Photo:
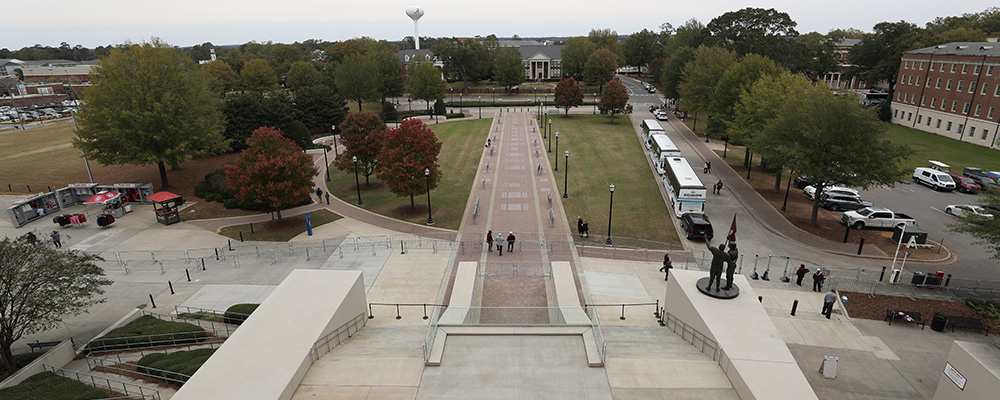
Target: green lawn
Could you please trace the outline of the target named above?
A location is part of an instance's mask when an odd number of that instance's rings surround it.
[[[986,171],[993,171],[1000,170],[1000,150],[989,148],[975,144],[969,143],[903,126],[889,123],[887,137],[895,143],[905,144],[914,151],[905,165],[911,168],[929,166],[927,160],[936,160],[950,165],[953,172],[961,174],[963,168],[968,166],[979,167]]]
[[[96,389],[76,380],[62,377],[51,372],[42,372],[31,377],[18,385],[0,390],[0,398],[15,400],[41,399],[54,400],[70,400],[103,399],[108,397],[108,393]]]
[[[273,220],[253,224],[253,232],[251,232],[251,224],[245,224],[228,226],[221,229],[219,234],[238,240],[242,237],[245,241],[267,241],[286,242],[307,230],[304,215],[284,216],[281,221]],[[313,228],[338,220],[343,216],[325,210],[310,211],[310,220]]]
[[[448,229],[459,229],[469,195],[492,120],[485,118],[481,119],[429,125],[442,145],[439,161],[443,175],[437,188],[431,190],[431,205],[435,226]],[[398,198],[372,175],[370,186],[366,186],[364,176],[360,177],[363,204],[361,208],[398,219],[418,223],[427,223],[427,206],[426,195],[415,197],[415,207],[411,208],[409,197]],[[330,173],[332,181],[327,183],[327,189],[332,195],[354,204],[358,201],[353,170],[342,171],[331,168]]]
[[[589,221],[591,240],[602,240],[607,233],[610,195],[609,184],[615,184],[612,236],[629,237],[676,244],[680,244],[672,217],[658,189],[659,179],[650,169],[646,160],[647,156],[627,116],[615,116],[615,124],[608,124],[607,116],[595,115],[573,115],[568,118],[560,116],[552,118],[552,130],[560,133],[558,155],[553,140],[553,152],[549,156],[552,164],[558,156],[560,170],[554,174],[559,188],[557,195],[561,196],[566,172],[565,151],[570,150],[568,186],[568,199],[562,199],[570,227],[575,232],[578,215]],[[544,143],[547,149],[547,138]]]

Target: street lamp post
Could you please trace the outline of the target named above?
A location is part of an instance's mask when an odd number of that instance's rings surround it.
[[[429,189],[430,177],[430,172],[429,168],[425,168],[425,171],[424,171],[426,179],[427,187],[428,214],[427,225],[433,225],[434,223],[431,212],[430,187]]]
[[[459,110],[464,116],[464,93],[460,93],[460,110]]]
[[[547,152],[550,153],[551,153],[552,147],[552,135],[550,134],[548,137],[548,145]],[[550,118],[548,126],[548,130],[551,132],[551,120]]]
[[[594,92],[594,109],[593,114],[596,115],[597,105],[597,101],[596,96],[597,98],[597,92]]]
[[[558,147],[559,131],[555,133],[556,142],[555,151],[556,155],[555,160],[555,166],[554,171],[558,171],[558,156],[557,158],[558,152]]]
[[[786,186],[786,191],[783,204],[780,210],[782,212],[787,212],[787,203],[791,182],[792,184],[792,175],[790,171],[789,172],[789,178],[788,182]]]
[[[407,112],[412,111],[411,99],[409,97],[408,99],[408,107]]]
[[[337,136],[335,132],[335,125],[332,125],[331,128],[334,134],[333,136],[334,138],[335,159],[339,157],[339,153],[337,140]]]
[[[328,155],[328,150],[325,145],[324,148],[324,158],[326,173],[326,181],[330,183],[331,180],[329,172],[329,165],[328,158],[327,153]],[[329,142],[324,143],[328,146]]]
[[[566,150],[565,153],[566,161],[565,159],[564,172],[564,186],[563,199],[568,198],[568,190],[567,192],[568,184],[568,158],[570,154],[569,150]]]
[[[727,153],[729,140],[729,136],[728,135],[724,137],[725,141],[725,144],[723,157],[724,159],[727,158]]]
[[[492,102],[494,106],[496,105],[495,88],[491,88],[492,95],[493,99]]]
[[[548,136],[548,130],[545,125],[545,121],[548,117],[547,112],[545,112],[542,121],[543,138],[545,140]],[[547,126],[551,128],[551,123]]]
[[[747,153],[751,156],[747,162],[747,174],[745,178],[746,180],[750,180],[751,178],[752,156],[753,158],[752,153]]]
[[[610,193],[609,212],[609,216],[608,229],[607,236],[605,244],[610,246],[611,244],[612,246],[611,229],[612,216],[613,206],[613,196],[615,189],[614,183],[609,186]]]
[[[352,156],[352,160],[354,164],[354,168],[356,177],[356,187],[357,191],[358,199],[357,205],[363,205],[363,202],[361,198],[360,191],[359,177],[358,176],[357,161],[358,161],[356,156]]]
[[[481,108],[482,110],[481,96],[479,96],[478,99],[479,117],[480,120],[482,117],[482,113]]]
[[[82,151],[86,166],[90,183],[94,183],[94,181],[88,159],[86,155],[85,151]],[[76,117],[77,110],[75,108],[70,112],[73,118],[74,126],[74,130],[78,138],[78,140],[82,140],[79,135],[78,131],[78,127]],[[23,126],[23,120],[22,123],[22,129],[24,129]]]

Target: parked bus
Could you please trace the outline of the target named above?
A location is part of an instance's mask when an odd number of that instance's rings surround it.
[[[657,120],[653,119],[647,119],[642,121],[641,126],[643,134],[643,140],[646,144],[647,149],[651,146],[648,142],[650,136],[659,134],[660,135],[665,135],[665,131],[658,122]]]
[[[672,157],[680,157],[681,153],[677,147],[666,135],[655,134],[650,136],[647,141],[647,145],[649,156],[653,163],[658,173],[662,175],[666,172],[665,165],[665,159]]]
[[[665,160],[666,173],[662,177],[663,183],[671,203],[671,207],[676,217],[688,212],[694,212],[703,213],[705,209],[706,195],[706,188],[700,180],[685,158],[681,157],[670,157]]]

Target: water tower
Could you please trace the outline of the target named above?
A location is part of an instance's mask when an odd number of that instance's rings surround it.
[[[415,47],[418,51],[420,48],[418,28],[418,21],[424,14],[424,9],[421,7],[416,5],[412,5],[406,9],[406,14],[413,20],[414,24],[414,36]]]

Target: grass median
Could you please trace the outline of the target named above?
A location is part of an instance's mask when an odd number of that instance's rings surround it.
[[[429,125],[442,145],[439,161],[443,175],[437,187],[431,191],[432,214],[436,226],[447,229],[459,229],[482,152],[493,119],[483,119],[460,121]],[[397,197],[380,181],[372,176],[368,185],[365,184],[365,177],[360,176],[360,193],[364,204],[359,207],[373,212],[401,220],[417,223],[427,223],[427,205],[426,194],[414,197],[414,207],[411,206],[409,197]],[[327,190],[333,195],[352,204],[356,204],[358,195],[353,169],[345,171],[330,169],[331,182],[327,182]]]
[[[553,196],[562,196],[564,184],[568,187],[568,198],[562,200],[571,230],[575,232],[577,215],[589,221],[591,240],[603,241],[608,229],[610,193],[609,184],[615,185],[611,236],[630,237],[674,244],[680,244],[671,214],[658,188],[660,180],[651,170],[646,160],[647,156],[644,148],[638,139],[628,116],[615,116],[615,124],[609,124],[608,116],[575,114],[568,117],[552,116],[552,131],[560,133],[558,151],[553,137],[553,152],[549,154],[549,161],[554,165],[558,157],[560,170],[554,174],[559,188]],[[570,150],[569,167],[567,172],[565,150]],[[543,140],[539,137],[544,152],[548,147],[548,139]]]
[[[275,220],[260,222],[253,224],[245,224],[223,227],[219,233],[224,236],[237,240],[286,242],[306,231],[305,214],[283,217],[281,221]],[[314,229],[320,226],[340,219],[342,216],[323,209],[310,212],[311,225]]]

